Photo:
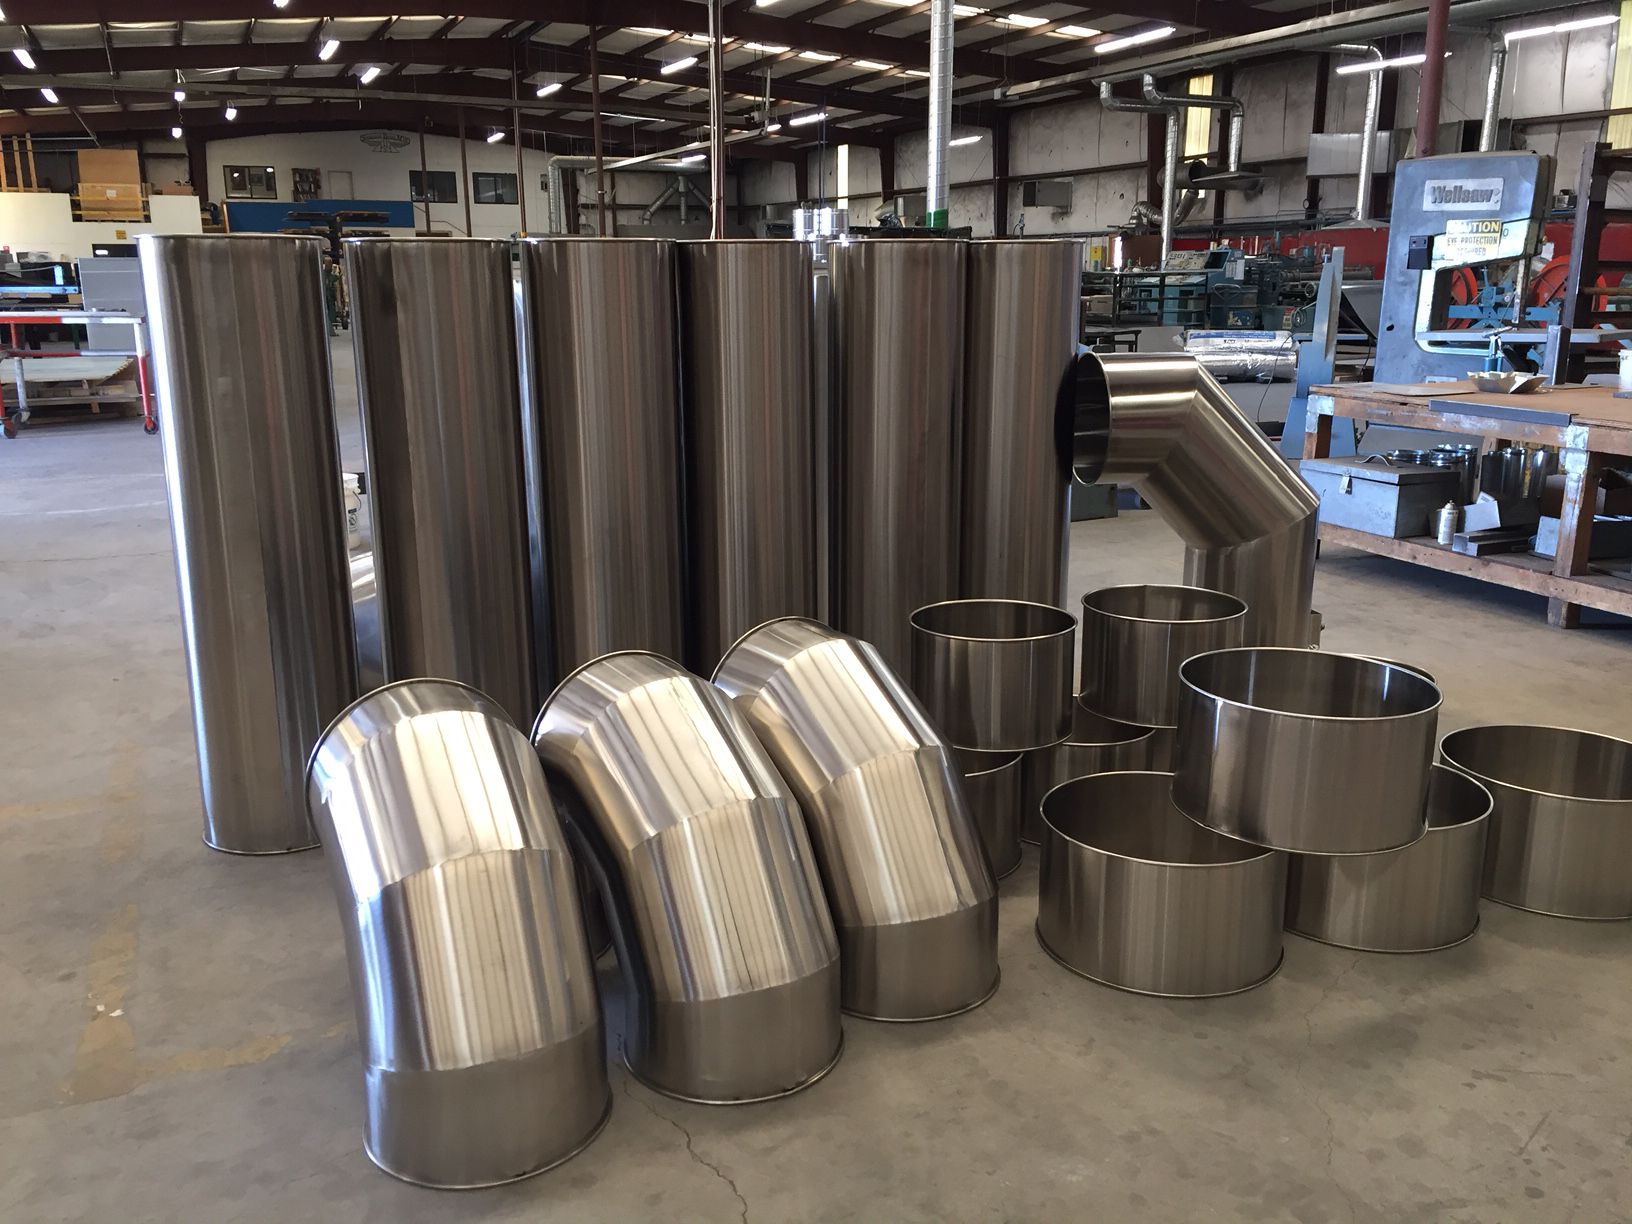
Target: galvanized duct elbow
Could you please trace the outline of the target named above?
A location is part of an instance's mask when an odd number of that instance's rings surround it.
[[[1077,359],[1072,449],[1078,480],[1132,485],[1158,510],[1187,544],[1185,582],[1235,595],[1248,604],[1247,645],[1308,646],[1319,500],[1198,361],[1183,354],[1088,354]]]
[[[1146,73],[1142,78],[1142,92],[1147,102],[1153,105],[1172,109],[1180,115],[1186,108],[1201,108],[1228,111],[1230,115],[1226,151],[1226,168],[1232,173],[1240,171],[1244,124],[1244,105],[1240,99],[1226,96],[1194,95],[1189,94],[1171,95],[1162,93],[1152,75]]]
[[[1177,221],[1176,213],[1177,173],[1180,156],[1181,112],[1170,104],[1117,97],[1110,81],[1101,81],[1099,88],[1100,103],[1108,110],[1166,115],[1164,142],[1164,163],[1162,179],[1162,198],[1158,221],[1161,232],[1161,261],[1164,266],[1171,253]],[[1136,205],[1134,215],[1136,222],[1147,223],[1148,212],[1141,216],[1140,206]]]

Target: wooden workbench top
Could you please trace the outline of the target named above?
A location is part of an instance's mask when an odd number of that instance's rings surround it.
[[[1338,398],[1374,402],[1381,406],[1421,410],[1433,404],[1454,405],[1464,415],[1477,416],[1485,407],[1503,413],[1515,411],[1568,414],[1575,422],[1621,430],[1632,430],[1632,400],[1615,398],[1616,387],[1573,385],[1544,388],[1522,395],[1490,393],[1464,389],[1465,383],[1423,384],[1406,389],[1386,384],[1348,383],[1313,388],[1313,392]]]

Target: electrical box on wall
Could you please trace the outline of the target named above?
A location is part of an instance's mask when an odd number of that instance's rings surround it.
[[[1072,193],[1072,179],[1046,179],[1027,181],[1022,186],[1022,205],[1028,207],[1045,207],[1065,211],[1071,207]]]

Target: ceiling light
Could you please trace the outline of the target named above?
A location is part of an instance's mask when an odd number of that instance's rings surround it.
[[[1512,31],[1505,34],[1504,39],[1507,43],[1541,36],[1609,25],[1619,21],[1619,14],[1604,14],[1601,15]]]
[[[173,94],[174,100],[179,103],[185,101],[187,96],[186,91],[182,89],[176,89]]]
[[[700,152],[682,156],[679,160],[683,163],[695,163],[705,160],[706,154]],[[772,0],[773,4],[776,1]]]
[[[30,52],[25,48],[15,48],[12,53],[23,68],[31,70],[37,66]]]
[[[48,103],[55,105],[59,103],[59,97],[53,89],[48,87],[44,87],[40,91],[42,95]]]
[[[1388,59],[1356,61],[1337,66],[1334,71],[1338,74],[1347,75],[1361,73],[1378,72],[1394,68],[1418,66],[1426,62],[1427,57],[1425,52]],[[1452,52],[1446,51],[1445,58],[1449,58]]]
[[[1080,38],[1089,38],[1098,36],[1103,32],[1095,28],[1076,25],[1064,25],[1057,28],[1053,33],[1064,36]]]
[[[183,135],[183,130],[179,125],[171,127],[170,132],[172,139],[181,139]]]
[[[791,50],[790,46],[753,42],[743,43],[743,48],[769,54],[784,54]]]
[[[986,12],[987,10],[975,6],[963,4],[953,4],[953,10],[954,16],[961,17],[966,17],[980,15]]]
[[[1176,33],[1176,27],[1168,25],[1151,28],[1134,34],[1113,38],[1094,46],[1095,53],[1104,54],[1165,39]]]
[[[786,121],[789,127],[803,126],[823,121],[828,117],[826,111],[816,111],[793,117]]]
[[[783,125],[779,122],[774,122],[765,126],[764,131],[768,133],[773,133],[782,130]]]
[[[769,7],[779,1],[777,0],[755,0],[755,7]]]
[[[1011,14],[1006,16],[1001,16],[997,18],[998,23],[1021,28],[1033,28],[1037,26],[1047,24],[1047,19],[1033,16],[1018,14]]]
[[[905,75],[921,78],[926,78],[931,75],[929,71],[914,69],[905,69]]]
[[[505,133],[501,130],[495,130],[486,138],[486,142],[490,144],[501,142],[505,137]]]
[[[689,56],[663,63],[659,69],[660,74],[668,75],[696,65],[699,60],[694,56]]]
[[[829,54],[815,51],[799,51],[798,58],[809,61],[818,62],[833,62],[841,58],[837,55]]]
[[[360,74],[359,81],[360,85],[368,85],[379,76],[382,70],[378,65],[371,65]]]
[[[324,41],[317,52],[317,58],[321,61],[326,61],[330,59],[339,48],[339,41],[331,38]]]
[[[974,144],[979,142],[984,138],[978,134],[973,134],[954,138],[949,141],[949,146],[962,146]]]
[[[272,0],[273,5],[275,8],[282,9],[287,8],[290,0]]]
[[[652,37],[667,37],[673,34],[673,30],[649,27],[628,27],[631,32]]]
[[[563,88],[563,83],[558,81],[541,84],[536,91],[536,96],[541,98],[549,96],[557,92]]]
[[[239,112],[236,107],[229,105],[225,110],[225,119],[229,122],[235,121]]]
[[[852,66],[861,69],[876,71],[886,71],[892,68],[893,65],[877,61],[869,60],[859,59],[853,61]]]

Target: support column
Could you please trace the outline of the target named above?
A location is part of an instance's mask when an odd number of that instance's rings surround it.
[[[1437,139],[1444,79],[1444,57],[1448,35],[1450,0],[1431,0],[1428,12],[1425,47],[1426,60],[1423,65],[1418,102],[1416,137],[1416,152],[1419,157],[1432,156],[1437,150]]]
[[[1317,57],[1311,133],[1321,134],[1325,132],[1328,115],[1329,92],[1332,66],[1330,53],[1322,53]],[[1321,206],[1321,185],[1319,177],[1310,176],[1306,180],[1305,219],[1309,224],[1317,223]],[[1366,190],[1366,183],[1362,181],[1357,184],[1357,193]]]

